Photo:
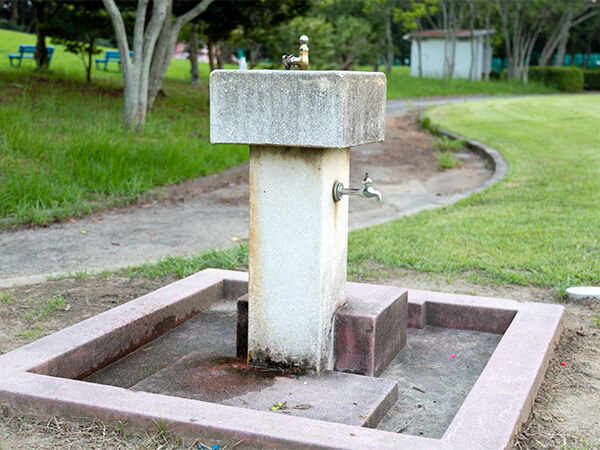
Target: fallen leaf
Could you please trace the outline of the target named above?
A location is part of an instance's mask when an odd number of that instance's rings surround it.
[[[285,405],[285,401],[284,403],[280,402],[278,402],[270,409],[275,411],[280,409]]]
[[[80,234],[86,235],[84,234],[87,234],[87,232],[82,230],[81,229]]]
[[[76,223],[77,221],[74,219],[70,219],[71,224],[72,223]]]
[[[150,236],[154,236],[157,234],[155,233],[150,233]]]
[[[111,242],[111,244],[115,246],[119,246],[121,244],[117,242]]]
[[[239,241],[241,239],[238,237],[232,237],[232,241],[235,242]]]

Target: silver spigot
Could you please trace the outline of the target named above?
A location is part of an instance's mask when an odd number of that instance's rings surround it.
[[[360,196],[366,198],[376,197],[378,202],[382,201],[382,193],[376,190],[372,186],[373,181],[368,175],[368,173],[365,173],[365,177],[362,181],[362,188],[344,188],[343,183],[336,181],[333,187],[333,196],[335,203],[341,200],[343,195],[355,195]]]

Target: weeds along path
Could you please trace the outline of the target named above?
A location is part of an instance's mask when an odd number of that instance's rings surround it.
[[[192,254],[210,248],[231,246],[248,237],[248,199],[247,168],[246,164],[219,174],[198,179],[166,189],[162,201],[152,201],[43,227],[0,232],[0,287],[41,281],[48,275],[97,272],[107,269],[115,269],[157,260],[168,255]],[[374,180],[374,186],[385,194],[383,203],[357,198],[350,199],[350,229],[356,229],[381,223],[400,216],[452,203],[484,183],[490,175],[483,159],[473,154],[464,154],[461,166],[444,172],[437,171],[437,157],[434,138],[418,129],[415,116],[405,114],[412,110],[438,104],[455,103],[484,97],[460,97],[388,101],[388,119],[385,142],[357,147],[351,150],[351,185],[359,185],[366,170]]]

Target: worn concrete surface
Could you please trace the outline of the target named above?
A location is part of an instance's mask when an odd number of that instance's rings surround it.
[[[332,187],[336,181],[347,183],[349,174],[349,148],[312,149],[289,147],[250,145],[250,188],[249,292],[249,313],[248,360],[251,365],[297,371],[332,369],[332,325],[336,310],[346,302],[346,277],[348,230],[348,198],[336,203],[332,198]]]
[[[379,379],[398,382],[399,397],[388,412],[374,417],[368,412],[390,396],[390,384],[379,385],[361,384],[359,379],[372,380],[376,379],[354,375],[347,379],[326,377],[320,381],[313,376],[285,375],[271,371],[263,372],[245,368],[242,360],[235,358],[236,301],[223,301],[141,348],[88,377],[86,381],[228,405],[267,411],[279,401],[288,405],[279,413],[362,426],[366,423],[380,422],[377,429],[439,439],[446,430],[495,349],[502,335],[481,332],[430,327],[408,330],[408,344],[392,361]]]
[[[242,185],[221,187],[185,201],[176,203],[157,203],[129,209],[110,211],[78,219],[75,223],[65,222],[47,227],[0,232],[0,287],[43,281],[46,276],[86,270],[91,271],[114,269],[156,260],[166,255],[192,253],[211,248],[235,245],[234,238],[248,238],[248,185]],[[349,229],[355,229],[381,223],[397,217],[455,202],[486,182],[487,175],[457,172],[451,176],[442,173],[426,181],[399,179],[394,167],[381,166],[369,171],[375,187],[384,193],[384,201],[379,203],[372,200],[352,199],[349,203]],[[402,115],[410,109],[446,103],[452,103],[486,97],[451,97],[447,98],[415,100],[392,100],[387,102],[387,118]],[[353,187],[360,184],[366,167],[363,163],[358,169],[353,162],[367,160],[380,144],[369,144],[351,149],[351,164],[350,183]]]
[[[211,125],[210,138],[213,143],[271,145],[300,147],[345,148],[383,140],[385,128],[386,78],[384,73],[377,72],[340,71],[218,70],[210,74],[210,119]]]

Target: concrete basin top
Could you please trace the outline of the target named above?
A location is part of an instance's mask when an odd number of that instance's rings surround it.
[[[216,70],[210,74],[210,138],[212,143],[270,145],[298,147],[343,148],[384,140],[386,96],[386,76],[378,72],[278,70]]]

